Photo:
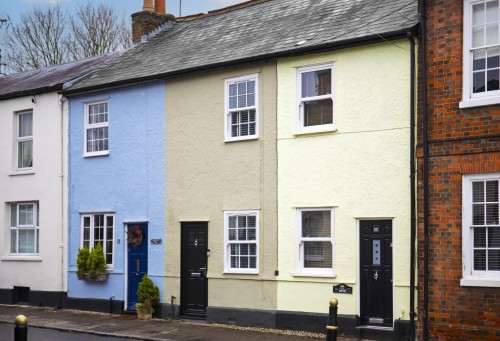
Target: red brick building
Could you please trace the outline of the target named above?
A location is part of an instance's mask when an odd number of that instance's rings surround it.
[[[419,265],[418,340],[500,340],[500,211],[499,207],[500,169],[500,0],[420,0],[422,29],[420,63],[418,144],[418,259]]]

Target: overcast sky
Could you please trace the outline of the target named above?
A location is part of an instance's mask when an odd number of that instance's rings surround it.
[[[75,8],[79,4],[85,3],[89,1],[96,2],[101,2],[109,4],[116,8],[117,12],[129,19],[131,14],[142,10],[143,4],[143,0],[0,0],[0,19],[5,19],[8,17],[14,22],[18,21],[21,13],[29,11],[35,7],[40,7],[44,8],[59,3],[63,9],[70,11]],[[182,16],[186,15],[204,12],[205,13],[210,10],[221,8],[246,1],[244,0],[166,0],[167,13],[179,16],[179,4],[182,3]]]

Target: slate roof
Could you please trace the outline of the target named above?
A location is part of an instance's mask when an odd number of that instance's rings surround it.
[[[0,77],[0,100],[5,99],[27,96],[49,92],[62,90],[64,84],[78,79],[109,64],[117,58],[123,52],[118,52],[99,56],[81,60],[33,70]]]
[[[238,6],[233,10],[210,12],[193,20],[185,20],[165,29],[145,43],[139,44],[122,55],[118,62],[69,88],[69,93],[122,85],[233,64],[256,60],[344,47],[349,45],[404,37],[406,31],[415,27],[418,22],[416,0],[256,0],[248,2],[247,6]]]

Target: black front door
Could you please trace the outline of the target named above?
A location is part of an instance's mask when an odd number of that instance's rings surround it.
[[[366,325],[393,326],[393,320],[392,258],[392,221],[388,220],[362,220],[360,224],[360,291],[360,306],[361,324]]]
[[[181,315],[186,317],[203,319],[206,317],[207,297],[208,296],[206,275],[207,271],[207,245],[208,227],[207,223],[192,222],[194,223],[182,223],[181,254]]]

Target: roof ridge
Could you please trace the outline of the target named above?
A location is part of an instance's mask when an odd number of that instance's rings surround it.
[[[176,22],[187,22],[195,20],[202,18],[226,13],[230,12],[251,6],[264,2],[271,1],[269,0],[249,0],[244,2],[243,2],[232,5],[218,9],[212,10],[207,13],[199,13],[181,17],[176,18]]]

